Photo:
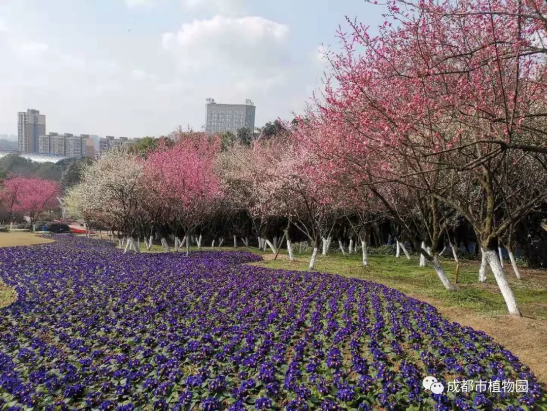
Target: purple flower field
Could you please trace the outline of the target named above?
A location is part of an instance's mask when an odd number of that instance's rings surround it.
[[[0,249],[0,278],[18,291],[18,302],[0,310],[0,410],[371,410],[521,410],[531,409],[542,394],[534,376],[518,359],[483,333],[444,320],[435,308],[382,285],[328,274],[271,270],[242,264],[262,259],[246,252],[196,252],[186,259],[181,253],[123,254],[109,242],[58,235],[56,244]],[[447,382],[457,379],[488,380],[528,380],[528,393],[487,392],[455,393],[447,390]],[[433,375],[446,386],[444,394],[434,394],[421,387],[424,376]]]

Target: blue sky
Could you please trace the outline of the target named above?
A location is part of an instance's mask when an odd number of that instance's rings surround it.
[[[47,115],[47,131],[135,137],[166,134],[179,125],[200,129],[204,124],[206,98],[211,97],[221,103],[243,103],[247,97],[257,105],[256,126],[277,118],[290,118],[292,110],[300,113],[313,91],[321,85],[322,72],[327,69],[319,51],[322,44],[337,48],[336,30],[339,24],[346,28],[345,15],[375,27],[381,23],[383,8],[357,0],[66,0],[0,0],[0,116],[0,133],[16,133],[16,113],[33,107]]]

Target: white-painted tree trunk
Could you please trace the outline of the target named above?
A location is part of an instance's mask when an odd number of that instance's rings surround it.
[[[400,242],[399,245],[401,249],[404,253],[405,254],[407,259],[410,260],[411,258],[408,251],[407,250],[403,242]]]
[[[482,257],[479,270],[479,276],[478,281],[482,283],[486,282],[487,280],[487,272],[486,272],[488,264],[484,249],[480,249]]]
[[[186,237],[186,256],[188,257],[190,253],[190,242],[188,237]]]
[[[501,267],[504,268],[504,262],[502,254],[502,250],[500,246],[498,247],[498,251],[500,262]]]
[[[456,263],[457,263],[458,265],[459,261],[457,254],[457,250],[454,244],[452,243],[450,243],[451,249],[452,249],[453,257]]]
[[[130,237],[129,240],[131,247],[136,253],[140,253],[140,248],[139,243],[134,240],[133,237]]]
[[[265,239],[265,245],[269,246],[273,253],[274,254],[276,254],[276,249],[274,245],[267,239]],[[265,251],[266,250],[266,246],[265,249],[262,251]]]
[[[219,247],[221,247],[224,242],[224,238],[221,238],[219,242]]]
[[[138,237],[137,240],[137,248],[140,249],[140,237]]]
[[[327,254],[327,240],[326,238],[322,238],[322,255],[326,256],[325,255]]]
[[[213,248],[215,245],[215,239],[213,239],[212,242],[211,247]]]
[[[295,260],[293,251],[293,247],[291,242],[289,238],[287,238],[286,245],[288,250],[289,260],[289,261],[293,261]]]
[[[521,275],[519,271],[519,269],[516,263],[515,257],[513,252],[511,249],[507,248],[507,249],[512,267],[515,274],[518,279],[521,279]]]
[[[349,245],[348,252],[351,254],[353,251],[353,240],[351,237],[349,240]]]
[[[237,236],[235,235],[233,235],[233,241],[234,245],[233,243],[234,248],[237,248]]]
[[[201,233],[198,237],[197,244],[198,251],[199,250],[201,249],[202,239],[202,234]]]
[[[258,249],[261,250],[262,250],[263,246],[263,241],[262,237],[258,237]]]
[[[177,237],[175,237],[174,242],[174,251],[177,252],[178,252],[181,245],[182,245],[182,241]]]
[[[152,246],[153,236],[150,236],[148,242],[147,242],[145,237],[145,246],[147,250],[147,251],[151,251],[150,250]]]
[[[341,240],[338,240],[339,246],[342,253],[344,255],[346,254],[345,251],[343,244]]]
[[[396,240],[396,258],[399,258],[400,256],[400,244],[398,240]]]
[[[366,242],[363,240],[361,240],[362,254],[362,262],[364,266],[367,266],[368,264],[367,253],[367,249]]]
[[[263,244],[263,251],[266,251],[267,245],[268,247],[267,242],[268,240],[266,239],[264,239]]]
[[[127,252],[130,248],[130,240],[129,242],[126,238],[125,244],[126,243],[124,251],[124,254],[127,253]]]
[[[445,252],[447,248],[445,245],[444,246],[440,253],[439,252],[439,256],[443,256],[443,255]]]
[[[431,266],[432,265],[436,272],[440,280],[445,288],[450,291],[454,291],[456,289],[455,288],[451,283],[447,277],[443,268],[439,260],[439,259],[438,255],[434,255],[432,261],[430,261]]]
[[[166,239],[163,237],[162,236],[161,243],[164,248],[164,251],[167,252],[169,252],[169,246]]]
[[[426,265],[426,260],[423,254],[421,253],[420,252],[419,262],[419,266],[421,267],[425,267]],[[421,243],[421,248],[422,250],[426,250],[424,241],[422,242]]]
[[[318,252],[318,248],[316,247],[314,247],[313,250],[309,265],[309,269],[314,269],[315,264],[317,257]]]
[[[245,237],[241,237],[241,241],[243,242],[245,247],[248,247],[248,239],[247,237],[243,238]]]
[[[299,242],[299,249],[298,253],[301,254],[302,252],[302,242]]]
[[[273,237],[272,245],[273,245],[275,250],[277,250],[279,248],[278,245],[278,237],[276,236]]]
[[[491,270],[492,271],[498,286],[502,294],[508,309],[509,314],[515,316],[521,316],[521,314],[517,302],[508,282],[505,273],[500,264],[500,260],[495,250],[485,250],[484,254]]]
[[[328,236],[327,241],[326,250],[326,254],[328,254],[330,249],[332,238],[331,236]]]

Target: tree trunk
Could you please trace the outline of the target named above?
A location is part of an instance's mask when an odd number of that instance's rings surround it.
[[[397,239],[396,241],[396,258],[399,258],[400,256],[400,243]]]
[[[237,236],[235,235],[233,235],[233,241],[234,245],[233,243],[234,248],[237,248]]]
[[[189,257],[190,251],[190,243],[189,238],[188,236],[184,236],[186,237],[186,256]]]
[[[136,253],[140,253],[140,249],[139,244],[132,238],[134,237],[130,237],[129,240],[130,244],[131,242],[131,247]]]
[[[215,239],[213,239],[212,242],[211,247],[213,248],[215,245]]]
[[[242,237],[241,238],[242,242],[243,242],[245,247],[248,247],[248,240],[246,236],[246,238]]]
[[[221,247],[224,241],[224,238],[220,238],[219,245],[219,247]]]
[[[455,291],[455,288],[451,283],[447,277],[443,268],[439,261],[439,259],[438,255],[434,255],[431,262],[430,260],[430,262],[434,268],[440,280],[445,288],[450,291]]]
[[[518,279],[521,279],[521,275],[519,271],[519,269],[516,263],[514,253],[510,245],[505,247],[507,249],[512,267],[515,274]]]
[[[500,246],[498,247],[498,251],[500,262],[501,267],[504,268],[504,262],[502,254],[502,250]]]
[[[367,250],[366,241],[362,240],[361,239],[362,253],[362,262],[364,266],[366,266],[368,265],[367,254]]]
[[[331,245],[332,237],[330,236],[328,236],[327,241],[326,254],[330,252],[329,251]]]
[[[275,253],[276,255],[276,249],[274,245],[267,239],[265,241],[265,251],[266,249],[266,245],[270,247],[274,255]]]
[[[126,245],[124,251],[124,255],[130,248],[130,242],[127,238],[126,241]]]
[[[162,236],[161,243],[163,245],[164,249],[165,252],[169,252],[169,246],[166,239],[163,237]]]
[[[177,237],[175,237],[174,242],[174,251],[177,252],[179,251],[179,248],[182,244],[181,240]]]
[[[317,246],[313,248],[312,256],[311,257],[309,267],[310,270],[314,269],[315,264],[318,252],[318,250]]]
[[[292,244],[288,236],[286,242],[286,243],[288,251],[289,257],[289,261],[293,261],[295,260],[293,250]]]
[[[487,280],[487,271],[486,273],[488,263],[486,257],[485,252],[482,247],[481,250],[481,254],[482,256],[479,271],[479,276],[478,281],[484,284]]]
[[[406,256],[406,257],[409,261],[411,259],[409,254],[403,242],[400,242],[399,245],[402,250]]]
[[[421,267],[425,267],[426,265],[426,261],[425,256],[421,253],[420,252],[419,262],[419,266]],[[421,248],[422,250],[426,250],[424,241],[422,242],[421,243]]]
[[[303,253],[302,252],[302,242],[303,241],[299,242],[299,254]]]
[[[348,252],[351,253],[353,252],[353,240],[351,237],[349,240],[349,245]]]
[[[517,302],[508,282],[504,272],[500,264],[500,259],[499,259],[495,250],[489,250],[489,249],[484,252],[487,262],[492,271],[498,286],[502,294],[507,306],[509,314],[515,316],[521,316],[521,314]]]
[[[458,265],[459,261],[457,254],[457,251],[455,246],[451,241],[450,245],[452,250],[454,260]]]
[[[258,249],[261,250],[262,250],[263,244],[263,239],[260,237],[258,237]]]
[[[344,256],[345,254],[345,250],[343,244],[341,240],[338,240],[339,246],[341,251]]]

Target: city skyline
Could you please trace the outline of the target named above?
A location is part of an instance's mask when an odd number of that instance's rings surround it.
[[[46,3],[36,0],[5,0],[0,3],[0,52],[5,63],[0,68],[0,77],[8,80],[0,83],[0,95],[5,97],[0,103],[0,133],[16,134],[12,107],[37,107],[48,115],[48,128],[52,130],[123,136],[158,136],[168,134],[178,126],[200,130],[204,127],[203,100],[214,95],[218,101],[239,102],[251,98],[260,109],[255,124],[262,125],[277,118],[292,119],[292,112],[302,113],[314,90],[318,88],[327,65],[322,58],[322,45],[337,48],[336,30],[345,17],[364,16],[363,22],[374,27],[381,23],[382,8],[356,0],[303,0],[297,4],[284,0],[274,3],[239,0],[99,0],[92,2],[81,0],[52,0]]]

